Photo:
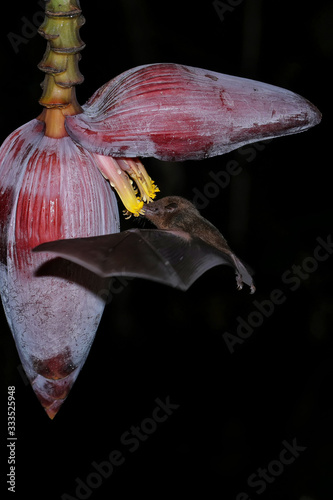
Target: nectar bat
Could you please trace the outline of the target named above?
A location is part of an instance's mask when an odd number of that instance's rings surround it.
[[[169,196],[153,202],[146,206],[143,215],[155,225],[158,229],[132,229],[113,234],[93,237],[58,240],[44,243],[34,248],[33,252],[50,252],[58,256],[74,262],[102,277],[120,276],[137,277],[159,282],[181,290],[185,291],[206,271],[218,265],[229,265],[235,269],[236,275],[237,289],[241,290],[245,282],[250,288],[252,294],[255,290],[251,275],[244,265],[232,251],[224,238],[217,228],[204,218],[190,201],[178,196]]]

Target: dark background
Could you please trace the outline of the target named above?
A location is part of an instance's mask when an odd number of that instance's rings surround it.
[[[126,460],[88,498],[126,498],[133,494],[150,498],[190,497],[197,492],[205,498],[234,500],[243,491],[252,499],[328,500],[333,498],[332,309],[332,256],[301,281],[296,291],[281,280],[284,273],[312,256],[319,236],[325,240],[332,234],[331,169],[332,163],[331,134],[332,94],[333,6],[332,1],[310,2],[229,1],[234,7],[221,20],[212,1],[129,1],[89,2],[82,0],[81,6],[87,21],[80,34],[87,45],[80,66],[86,82],[78,89],[78,99],[83,104],[100,85],[128,68],[152,62],[176,62],[263,81],[293,90],[313,102],[323,112],[323,123],[305,133],[275,140],[263,146],[199,162],[168,164],[150,159],[144,163],[164,195],[179,194],[193,200],[195,188],[202,192],[211,180],[209,173],[223,171],[230,160],[237,160],[243,171],[215,196],[211,196],[201,213],[219,227],[236,253],[255,269],[256,296],[249,295],[247,288],[237,293],[232,269],[220,267],[209,271],[185,293],[145,281],[133,280],[108,305],[87,361],[65,404],[53,422],[49,420],[17,369],[20,364],[9,329],[1,311],[1,414],[6,416],[6,386],[16,385],[17,407],[17,498],[60,499],[65,492],[75,498],[76,477],[85,481],[94,470],[91,462],[104,462],[115,448],[121,451]],[[40,113],[38,101],[43,74],[36,67],[45,50],[45,40],[32,34],[15,52],[6,35],[10,32],[23,36],[24,19],[36,20],[41,9],[37,2],[16,1],[6,5],[6,14],[2,21],[0,50],[1,62],[1,143],[11,131]],[[268,300],[273,289],[279,289],[287,299],[231,353],[222,335],[226,332],[236,334],[239,316],[245,321],[256,308],[254,302]],[[119,441],[123,433],[152,415],[156,398],[167,399],[180,407],[133,453]],[[279,458],[283,441],[294,442],[306,448],[260,495],[246,483],[249,476]],[[139,225],[137,221],[122,221],[122,228]],[[7,459],[7,449],[2,442],[1,457]],[[0,433],[6,435],[6,418]],[[4,463],[2,477],[8,466]]]

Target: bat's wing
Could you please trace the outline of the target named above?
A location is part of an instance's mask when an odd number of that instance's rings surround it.
[[[253,287],[252,279],[245,267],[234,255],[225,254],[197,238],[192,238],[189,234],[184,232],[148,229],[132,229],[118,233],[94,237],[59,240],[44,243],[34,248],[35,252],[50,252],[76,263],[103,277],[122,276],[143,278],[159,282],[185,291],[204,273],[212,267],[223,264],[234,267],[240,281]]]

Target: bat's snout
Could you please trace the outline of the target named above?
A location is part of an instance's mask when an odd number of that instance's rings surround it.
[[[144,211],[143,215],[149,218],[149,216],[155,216],[159,214],[159,208],[156,206],[154,206],[154,203],[150,203],[152,204],[147,205],[144,207]]]
[[[148,204],[145,205],[144,210],[145,214],[146,212],[149,213],[156,213],[158,210],[158,208],[154,203],[153,201],[152,203]]]

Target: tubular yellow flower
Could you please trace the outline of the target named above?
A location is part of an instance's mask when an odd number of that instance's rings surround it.
[[[149,203],[156,195],[159,190],[147,173],[141,162],[137,159],[120,158],[116,159],[113,157],[95,154],[94,156],[99,169],[104,177],[109,180],[110,184],[117,192],[129,215],[133,214],[136,217],[144,213],[143,208],[144,202]],[[136,196],[138,192],[137,187],[140,192],[140,196]]]
[[[137,158],[121,158],[116,160],[121,168],[134,180],[136,184],[139,189],[141,197],[144,203],[149,203],[156,197],[156,193],[160,191],[148,174],[140,160]]]

